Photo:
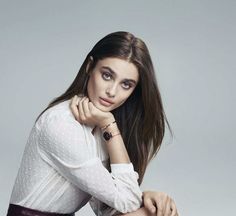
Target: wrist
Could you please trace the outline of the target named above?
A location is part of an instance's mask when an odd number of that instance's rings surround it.
[[[116,121],[112,121],[112,122],[105,125],[100,128],[102,131],[109,130],[113,130],[111,129],[117,128]]]
[[[105,130],[104,129],[109,127],[110,126],[111,126],[116,123],[115,120],[115,118],[113,117],[109,118],[108,118],[102,121],[101,122],[98,126],[99,126],[101,130]]]
[[[121,135],[121,134],[118,127],[116,123],[116,121],[113,121],[105,125],[100,128],[102,132],[102,135],[105,141],[108,142],[115,136],[120,135]]]
[[[103,139],[107,142],[109,142],[113,137],[121,135],[119,130],[115,131],[105,131],[107,130],[103,131]]]

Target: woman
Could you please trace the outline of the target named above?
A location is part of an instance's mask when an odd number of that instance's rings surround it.
[[[92,208],[97,215],[149,215],[168,216],[178,215],[174,201],[165,193],[149,191],[142,193],[139,186],[142,181],[148,162],[155,156],[161,145],[165,129],[165,120],[170,128],[165,116],[159,91],[157,85],[151,59],[147,48],[144,42],[128,32],[116,32],[108,35],[99,41],[88,54],[71,86],[67,89],[65,93],[53,100],[45,110],[38,116],[30,134],[12,193],[7,216],[40,215],[71,216],[89,201]]]

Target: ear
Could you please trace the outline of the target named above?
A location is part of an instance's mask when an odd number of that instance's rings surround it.
[[[90,73],[90,68],[93,61],[93,57],[91,56],[89,56],[89,58],[86,68],[86,73],[90,74],[88,73]]]

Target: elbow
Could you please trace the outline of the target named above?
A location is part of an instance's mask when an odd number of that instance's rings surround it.
[[[129,195],[122,194],[122,196],[117,198],[118,199],[120,199],[115,202],[116,203],[116,207],[115,205],[116,210],[124,214],[125,213],[127,213],[135,211],[141,207],[142,201],[142,193],[140,190],[139,192],[135,194]]]

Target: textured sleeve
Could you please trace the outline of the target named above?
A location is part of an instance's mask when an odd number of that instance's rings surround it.
[[[111,207],[106,205],[106,204],[103,203],[99,200],[94,197],[92,197],[89,202],[89,204],[96,216],[117,216],[122,214],[122,213]]]
[[[91,140],[93,137],[87,134],[83,126],[73,119],[58,116],[54,116],[44,121],[39,131],[39,136],[38,149],[41,157],[69,181],[84,191],[88,193],[97,199],[120,212],[125,213],[135,211],[140,207],[142,199],[142,194],[137,181],[138,177],[138,173],[134,171],[132,163],[123,165],[115,164],[111,164],[111,173],[104,167],[101,160],[95,154],[93,146],[95,143]]]

